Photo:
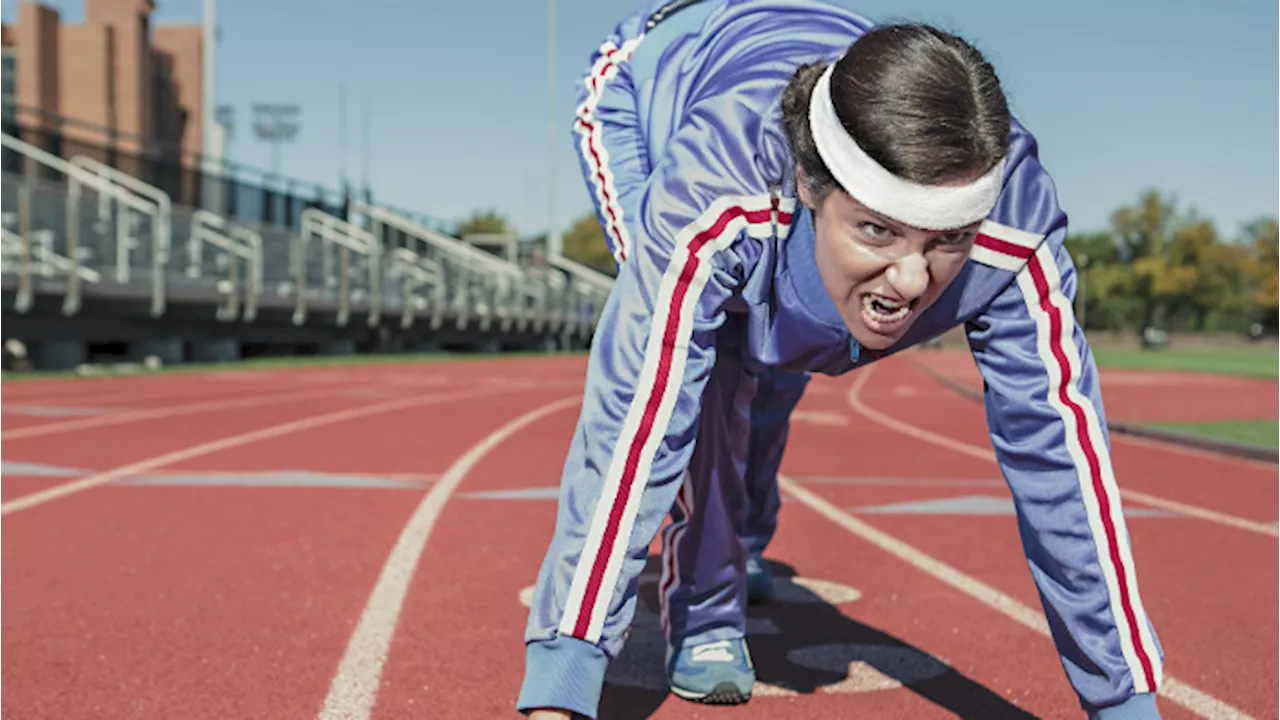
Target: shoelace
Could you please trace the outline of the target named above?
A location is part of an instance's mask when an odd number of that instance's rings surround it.
[[[726,640],[724,641],[717,641],[701,645],[693,649],[691,656],[691,660],[695,662],[711,662],[720,661],[729,662],[735,659],[732,652],[732,643]]]

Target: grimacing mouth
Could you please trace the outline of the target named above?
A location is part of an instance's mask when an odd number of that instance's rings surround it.
[[[880,322],[889,323],[896,323],[908,317],[918,304],[918,299],[905,301],[889,297],[879,293],[868,292],[861,295],[861,304],[863,309],[875,319]]]

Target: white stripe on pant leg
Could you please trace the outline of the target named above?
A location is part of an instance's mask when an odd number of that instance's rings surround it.
[[[584,640],[594,642],[599,638],[634,524],[643,489],[647,486],[656,449],[663,440],[682,384],[692,331],[692,319],[706,283],[711,275],[710,257],[731,245],[748,222],[744,213],[768,210],[772,199],[762,196],[720,198],[677,235],[671,259],[666,267],[655,301],[640,377],[594,510],[592,522],[576,566],[559,629],[560,634],[575,636],[581,613],[588,613]],[[641,449],[617,531],[610,546],[605,548],[603,541],[631,449],[655,388],[658,370],[664,354],[665,330],[673,310],[678,313],[667,379],[649,435]],[[590,607],[585,607],[585,598],[599,553],[605,553],[606,563],[597,595]],[[679,308],[672,308],[679,279],[688,263],[698,263]],[[697,258],[690,254],[691,245],[728,217],[718,235],[709,239],[699,248]]]
[[[665,440],[666,430],[683,382],[692,331],[692,318],[710,274],[707,259],[724,237],[733,238],[746,222],[741,219],[729,222],[719,238],[706,243],[696,259],[698,265],[685,293],[680,307],[674,308],[679,315],[671,351],[667,380],[648,436],[641,450],[624,511],[612,547],[605,549],[607,559],[603,576],[588,628],[588,638],[593,641],[599,638],[626,549],[629,543],[640,501],[651,474],[652,463],[659,445]],[[689,245],[684,242],[676,253],[670,268],[680,268],[673,274],[669,269],[663,281],[664,291],[661,297],[672,298],[679,278],[685,265],[696,260],[689,252]],[[660,355],[665,333],[660,331],[657,335]],[[667,317],[662,325],[653,327],[665,329]],[[655,357],[655,371],[660,359]],[[608,518],[607,508],[604,517]]]
[[[698,249],[695,271],[682,304],[672,352],[668,380],[649,435],[640,455],[637,470],[614,544],[609,553],[599,596],[593,609],[588,634],[592,641],[599,638],[607,613],[612,595],[630,542],[643,491],[651,476],[652,464],[659,447],[665,440],[666,430],[685,379],[685,373],[696,312],[704,289],[713,272],[711,258],[731,245],[742,231],[750,228],[745,212],[767,210],[771,201],[767,195],[745,198],[726,198],[713,204],[701,217],[712,218],[696,232],[686,230],[678,240],[687,258],[690,245],[702,232],[715,226],[724,214],[739,209],[744,212],[727,222],[721,232]]]
[[[601,123],[593,114],[603,95],[606,82],[616,76],[619,64],[628,60],[643,38],[643,34],[624,42],[620,48],[608,40],[599,50],[600,56],[584,82],[588,95],[577,111],[579,122],[574,125],[579,137],[579,151],[592,172],[589,179],[599,200],[604,232],[614,239],[614,257],[621,263],[631,244],[608,159],[608,151],[603,142]],[[593,148],[599,160],[592,153]]]

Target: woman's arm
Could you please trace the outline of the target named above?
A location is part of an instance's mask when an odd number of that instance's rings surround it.
[[[1106,421],[1097,371],[1085,336],[1071,312],[1076,289],[1076,273],[1064,245],[1067,221],[1057,204],[1051,181],[1031,156],[1015,170],[1000,204],[978,242],[990,251],[1027,260],[983,314],[968,324],[969,344],[985,381],[985,402],[992,443],[1015,502],[1021,539],[1060,657],[1085,709],[1094,717],[1157,718],[1154,697],[1161,679],[1162,651],[1141,600],[1132,552],[1110,455]]]

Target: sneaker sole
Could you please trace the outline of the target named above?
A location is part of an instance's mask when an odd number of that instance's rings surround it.
[[[750,692],[743,693],[737,686],[730,682],[723,682],[718,685],[709,693],[703,693],[687,691],[674,686],[670,688],[672,693],[685,700],[702,704],[725,705],[732,705],[743,704],[749,701],[751,697]]]

